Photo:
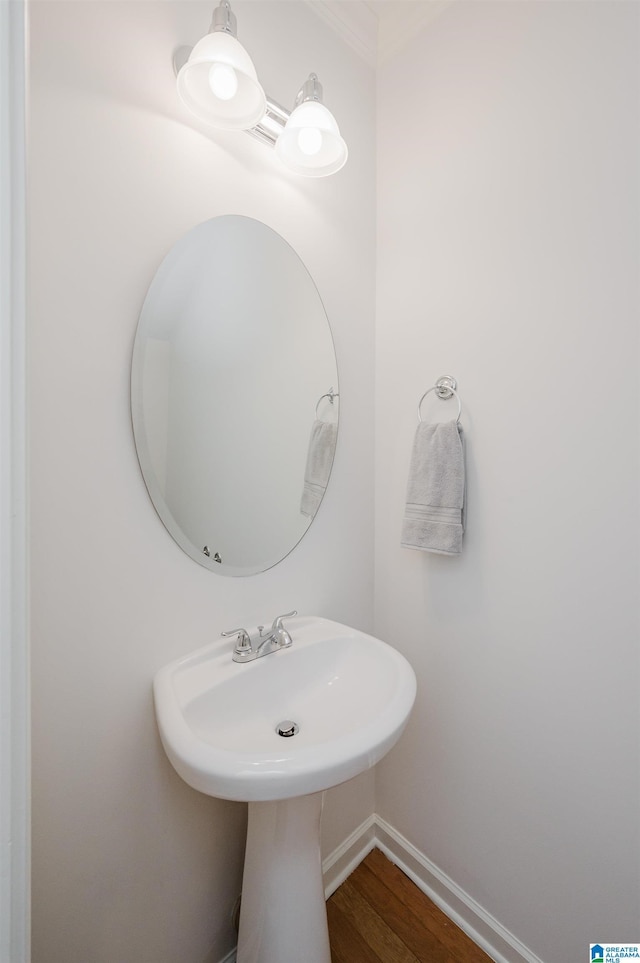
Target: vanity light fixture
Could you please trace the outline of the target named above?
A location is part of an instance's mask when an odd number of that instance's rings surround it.
[[[335,173],[346,164],[348,150],[334,117],[322,102],[322,87],[316,74],[312,73],[297,94],[293,111],[289,111],[267,96],[260,85],[253,63],[237,39],[237,23],[228,0],[220,0],[219,6],[215,8],[210,32],[190,50],[181,47],[174,58],[178,91],[183,102],[196,117],[218,129],[244,130],[276,150],[276,154],[287,169],[302,175],[318,177]]]
[[[255,68],[249,56],[237,39],[237,20],[230,8],[229,0],[223,0],[214,11],[210,32],[195,45],[186,61],[179,70],[177,77],[178,93],[187,107],[195,116],[216,128],[230,130],[247,130],[256,125],[263,117],[266,109],[266,96],[257,78]]]
[[[302,87],[297,96],[294,109],[276,143],[276,153],[284,165],[289,169],[297,173],[309,176],[325,176],[337,172],[346,162],[348,154],[347,146],[341,135],[335,118],[322,102],[322,87],[316,75],[312,73]]]

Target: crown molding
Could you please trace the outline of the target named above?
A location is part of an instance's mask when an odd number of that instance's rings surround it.
[[[391,59],[418,33],[424,29],[456,0],[304,0],[308,5],[368,64],[375,67]]]
[[[368,64],[375,67],[378,61],[378,15],[362,0],[306,0],[307,5],[343,39]]]

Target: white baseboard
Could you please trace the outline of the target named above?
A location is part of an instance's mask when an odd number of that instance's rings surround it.
[[[415,883],[447,916],[497,963],[544,963],[539,958],[398,832],[377,814],[372,814],[339,846],[323,862],[325,896],[327,900],[361,862],[371,850],[377,847]],[[235,949],[219,963],[236,963]]]
[[[416,884],[447,916],[497,963],[544,963],[538,957],[452,880],[398,832],[376,814],[374,823],[375,839],[374,844]]]
[[[376,845],[376,815],[372,814],[341,844],[323,861],[323,873],[325,893],[325,899],[329,898],[342,883],[357,867]]]

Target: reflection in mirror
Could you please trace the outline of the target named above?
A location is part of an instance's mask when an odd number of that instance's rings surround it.
[[[245,217],[224,215],[199,225],[179,240],[161,264],[145,299],[135,340],[132,371],[132,412],[136,447],[145,482],[154,505],[170,534],[194,560],[223,575],[248,575],[267,569],[287,555],[305,533],[321,502],[328,481],[335,450],[339,404],[336,358],[327,318],[315,284],[296,252],[277,234],[260,222]]]

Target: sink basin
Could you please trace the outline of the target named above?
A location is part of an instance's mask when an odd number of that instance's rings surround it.
[[[217,641],[159,670],[154,683],[156,714],[164,749],[177,772],[192,788],[219,798],[246,801],[282,800],[317,792],[345,781],[376,764],[399,738],[414,703],[416,684],[413,669],[400,653],[379,639],[335,622],[315,617],[297,617],[286,622],[294,645],[247,664],[232,662],[230,641]],[[287,738],[277,733],[277,725],[286,720],[296,722],[299,731]]]

